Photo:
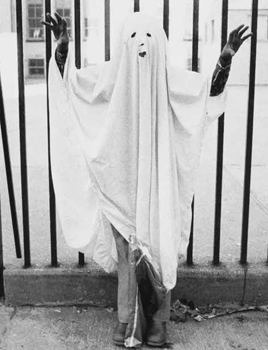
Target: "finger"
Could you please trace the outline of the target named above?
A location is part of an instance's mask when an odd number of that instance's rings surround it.
[[[58,25],[59,23],[61,26],[62,22],[62,18],[56,11],[54,14],[58,21]]]
[[[49,14],[51,13],[47,13],[46,15],[47,19],[48,20],[54,24],[52,25],[57,25],[57,23],[55,19]]]
[[[243,34],[247,31],[249,27],[247,25],[245,28],[240,31],[239,32],[238,34],[240,37],[241,38]]]
[[[239,26],[234,30],[235,34],[237,34],[244,26],[244,24],[243,24]]]
[[[41,21],[42,24],[50,28],[54,27],[53,26],[52,24],[47,22]]]
[[[243,42],[248,39],[248,38],[253,36],[253,33],[251,33],[245,36],[241,39],[242,41]]]
[[[63,18],[62,21],[63,28],[66,29],[67,27],[67,22],[65,18]]]

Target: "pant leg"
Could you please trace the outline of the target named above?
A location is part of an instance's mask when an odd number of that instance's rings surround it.
[[[120,233],[112,226],[113,234],[115,239],[118,256],[118,293],[117,297],[118,313],[118,321],[124,323],[128,323],[128,287],[129,283],[128,266],[128,243]]]
[[[159,310],[153,315],[153,320],[155,321],[168,322],[170,318],[170,311],[171,295],[171,291],[169,291],[166,295],[165,299]]]
[[[129,273],[128,262],[128,243],[120,233],[112,226],[113,233],[115,239],[118,256],[118,296],[117,300],[118,308],[118,318],[119,322],[128,323],[128,292],[129,278],[128,271]],[[153,320],[157,321],[168,322],[170,318],[170,312],[171,292],[169,291],[166,296],[164,301],[160,308],[153,317]]]

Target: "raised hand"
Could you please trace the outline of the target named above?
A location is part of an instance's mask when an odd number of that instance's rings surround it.
[[[222,51],[221,56],[221,60],[222,58],[225,62],[230,61],[239,49],[245,40],[246,40],[254,34],[251,33],[244,36],[243,35],[248,29],[249,27],[242,24],[230,33],[229,36],[228,40],[225,46]]]
[[[69,38],[67,30],[67,23],[66,19],[61,17],[58,13],[55,13],[55,19],[52,17],[50,13],[46,13],[46,20],[48,21],[42,21],[42,25],[43,24],[49,28],[50,28],[53,33],[55,38],[57,41],[58,50],[61,52],[65,52],[68,50]]]

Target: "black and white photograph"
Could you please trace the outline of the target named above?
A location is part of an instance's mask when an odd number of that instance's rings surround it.
[[[0,0],[0,327],[0,350],[102,350],[130,348],[139,349],[207,350],[268,350],[268,0]]]

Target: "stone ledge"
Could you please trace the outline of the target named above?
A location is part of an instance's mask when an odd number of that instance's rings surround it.
[[[6,305],[32,305],[36,306],[77,305],[116,306],[117,274],[107,274],[98,268],[86,265],[82,268],[72,266],[21,269],[9,267],[4,270],[4,278],[5,300]],[[200,265],[191,267],[181,266],[178,269],[178,279],[177,284],[172,293],[172,299],[175,300],[183,297],[189,300],[193,300],[197,305],[204,305],[212,303],[239,303],[243,302],[251,305],[268,303],[268,267],[263,264],[256,264],[245,267],[231,265],[229,266],[212,267],[208,265]]]

